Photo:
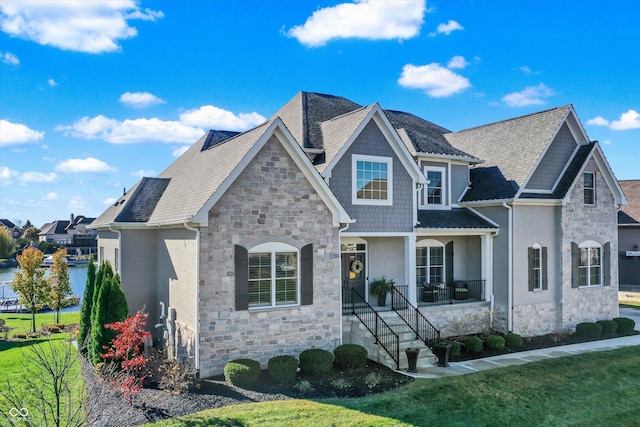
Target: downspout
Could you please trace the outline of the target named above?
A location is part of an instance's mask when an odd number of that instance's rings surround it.
[[[503,202],[503,206],[508,210],[508,234],[509,232],[508,241],[508,313],[508,321],[507,330],[512,332],[513,328],[513,213],[512,206],[507,205],[507,202]]]
[[[201,236],[200,229],[198,228],[191,227],[187,224],[187,220],[184,220],[184,226],[186,230],[192,231],[196,233],[196,299],[195,303],[196,311],[195,326],[196,330],[195,349],[195,356],[194,360],[195,364],[195,369],[198,370],[199,368],[199,350],[200,328],[199,310],[200,282],[200,240]]]

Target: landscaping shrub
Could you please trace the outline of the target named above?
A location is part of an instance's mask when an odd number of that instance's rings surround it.
[[[516,348],[521,347],[523,343],[523,339],[521,335],[514,333],[507,333],[504,337],[506,346],[512,348]]]
[[[327,373],[332,369],[333,361],[333,354],[327,350],[317,349],[309,349],[303,351],[300,355],[300,368],[302,373],[312,375],[321,375]]]
[[[346,369],[357,369],[366,367],[367,361],[367,351],[363,346],[356,344],[344,344],[337,347],[334,351],[336,365]]]
[[[478,353],[482,351],[483,349],[483,343],[481,339],[477,337],[469,337],[464,340],[464,344],[468,352],[473,353]]]
[[[444,341],[448,344],[451,344],[451,346],[449,354],[450,357],[459,357],[460,355],[461,350],[461,346],[460,342],[452,340],[448,340]]]
[[[635,322],[633,319],[622,317],[617,317],[619,318],[615,318],[612,320],[618,324],[617,332],[621,334],[627,334],[633,331],[635,327]]]
[[[286,355],[282,355],[271,358],[268,362],[268,373],[273,380],[280,383],[291,384],[295,382],[297,373],[298,361],[294,356]]]
[[[236,359],[226,364],[224,368],[224,376],[226,381],[238,387],[249,387],[255,384],[260,374],[260,362],[250,359]]]
[[[583,322],[576,325],[576,336],[581,338],[588,339],[597,339],[601,336],[602,330],[602,326],[599,324],[591,322]]]
[[[601,325],[602,329],[602,335],[605,336],[609,336],[615,334],[618,328],[618,324],[615,321],[611,320],[600,320],[596,322],[597,324]]]
[[[504,348],[505,344],[505,340],[502,336],[496,335],[490,335],[485,341],[488,348],[493,349],[499,349]]]

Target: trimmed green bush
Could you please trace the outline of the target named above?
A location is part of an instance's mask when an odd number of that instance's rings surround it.
[[[363,346],[356,344],[344,344],[339,346],[334,350],[335,362],[337,366],[347,369],[354,369],[365,368],[367,363],[367,351]]]
[[[480,338],[476,337],[468,337],[464,340],[464,344],[468,352],[473,353],[478,353],[482,351],[483,349],[483,342]]]
[[[459,357],[460,355],[461,350],[461,346],[460,342],[452,340],[448,340],[444,341],[448,344],[452,344],[451,345],[449,356],[452,357]]]
[[[596,322],[597,324],[601,325],[602,329],[602,336],[609,336],[615,334],[618,328],[618,324],[615,321],[611,320],[600,320]]]
[[[282,355],[271,358],[268,362],[268,373],[273,380],[280,383],[289,384],[295,383],[297,374],[298,361],[294,356],[286,355]]]
[[[619,318],[615,318],[612,320],[618,324],[617,332],[621,334],[627,334],[633,331],[635,327],[635,322],[633,319],[622,317],[617,317]]]
[[[581,338],[588,339],[597,339],[601,336],[602,330],[602,325],[592,322],[583,322],[576,325],[576,336]]]
[[[300,368],[302,373],[316,376],[324,374],[332,370],[333,364],[333,354],[327,350],[319,349],[309,349],[303,351],[300,355]]]
[[[224,368],[224,376],[226,381],[238,387],[249,387],[255,384],[260,374],[260,362],[250,359],[236,359],[226,364]]]
[[[504,348],[505,344],[505,340],[502,336],[496,335],[489,335],[485,341],[485,342],[488,348],[493,349],[499,349]]]
[[[517,348],[521,347],[523,343],[523,339],[521,335],[514,333],[507,333],[504,337],[505,341],[505,345],[510,348]]]

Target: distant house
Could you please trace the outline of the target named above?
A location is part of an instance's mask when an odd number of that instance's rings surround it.
[[[86,217],[81,215],[75,216],[72,213],[69,220],[57,220],[43,225],[39,234],[39,241],[44,242],[54,242],[60,245],[68,247],[71,255],[86,255],[96,253],[97,243],[97,230],[87,227],[96,219]]]
[[[11,234],[12,238],[16,239],[20,237],[22,233],[22,229],[16,225],[11,221],[7,219],[0,219],[0,226],[6,228]]]
[[[619,283],[622,285],[640,285],[640,180],[621,180],[619,183],[629,202],[628,206],[624,206],[618,213],[619,259]]]
[[[381,342],[360,334],[353,311],[377,300],[370,294],[369,283],[383,276],[396,282],[394,293],[387,301],[402,324],[402,311],[413,307],[444,335],[453,335],[452,319],[490,317],[496,327],[529,335],[574,328],[577,322],[617,317],[618,264],[617,208],[627,202],[597,142],[590,141],[571,105],[454,133],[409,113],[383,109],[378,103],[362,106],[338,96],[300,92],[262,125],[241,134],[211,130],[156,178],[143,178],[91,224],[98,230],[100,261],[109,261],[120,274],[132,312],[143,307],[159,322],[167,322],[169,348],[177,357],[190,357],[203,376],[219,374],[229,360],[248,356],[264,363],[277,354],[294,354],[311,347],[331,349],[340,343],[370,341],[369,349]],[[160,313],[160,301],[169,309]]]

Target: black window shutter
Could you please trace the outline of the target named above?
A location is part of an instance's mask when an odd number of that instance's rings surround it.
[[[454,280],[454,276],[453,274],[454,268],[454,264],[453,260],[454,256],[453,245],[453,240],[445,245],[445,252],[446,276],[445,278],[448,283]]]
[[[307,244],[301,250],[301,273],[300,277],[301,283],[300,290],[301,288],[301,305],[309,305],[313,304],[313,261],[314,255],[313,244]]]
[[[533,267],[534,253],[534,248],[529,246],[528,251],[528,289],[529,291],[533,291],[535,287],[534,280],[534,271]]]
[[[249,301],[248,270],[248,250],[241,246],[235,244],[234,249],[235,277],[235,282],[236,286],[235,291],[235,305],[236,311],[248,310]]]
[[[540,259],[541,264],[542,286],[543,291],[548,289],[548,280],[547,257],[547,251],[548,253],[547,247],[542,247],[541,250],[541,261]]]
[[[606,242],[603,248],[603,274],[604,286],[610,286],[611,282],[610,265],[611,261],[610,246],[610,242]]]
[[[579,288],[579,265],[580,251],[577,243],[573,242],[571,244],[571,251],[572,273],[572,288]]]

